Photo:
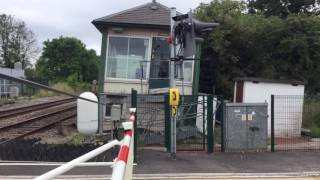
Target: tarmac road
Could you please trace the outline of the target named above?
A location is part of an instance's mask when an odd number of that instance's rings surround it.
[[[278,152],[272,153],[268,152],[250,153],[222,153],[208,154],[204,152],[178,152],[176,160],[171,159],[169,154],[164,152],[153,150],[139,150],[138,159],[138,165],[134,167],[135,179],[240,179],[289,179],[320,179],[320,152]],[[0,179],[17,178],[30,178],[44,173],[58,166],[42,164],[26,165],[20,164],[10,165],[6,163],[0,163]],[[65,174],[69,176],[77,175],[78,178],[70,178],[73,179],[82,179],[100,178],[104,178],[110,176],[112,169],[109,167],[101,167],[78,167]],[[63,177],[68,179],[66,176]]]

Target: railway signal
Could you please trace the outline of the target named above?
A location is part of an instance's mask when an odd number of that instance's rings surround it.
[[[170,104],[172,113],[171,120],[171,156],[174,160],[176,157],[176,115],[179,111],[178,106],[179,100],[178,96],[179,92],[174,90],[178,89],[175,86],[175,77],[174,70],[175,72],[176,61],[180,61],[181,77],[183,77],[183,68],[182,70],[184,60],[195,60],[196,56],[196,48],[197,42],[201,42],[204,40],[200,37],[205,33],[212,31],[214,27],[218,27],[219,23],[203,22],[193,19],[191,10],[188,14],[178,15],[177,17],[175,8],[171,8],[171,35],[167,38],[167,42],[171,45],[171,58],[174,62],[170,66],[170,88],[171,88],[169,92],[170,96],[170,103],[176,103],[176,105]]]
[[[175,22],[173,38],[174,38],[173,42],[174,42],[179,46],[178,49],[177,53],[175,57],[175,60],[193,59],[195,58],[196,50],[196,43],[198,42],[202,42],[203,40],[202,35],[206,33],[211,32],[215,27],[219,26],[219,23],[211,22],[203,22],[192,18],[192,13],[191,11],[187,14],[185,14],[173,17],[172,18]]]

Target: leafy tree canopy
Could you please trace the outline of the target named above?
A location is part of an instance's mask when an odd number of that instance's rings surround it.
[[[95,79],[97,79],[98,73],[98,67],[99,59],[94,50],[87,50],[84,44],[79,40],[75,38],[67,37],[61,37],[54,39],[45,41],[44,43],[43,52],[36,64],[36,70],[39,77],[47,79],[51,81],[63,81],[68,79],[66,78],[72,79],[79,82],[90,82]]]
[[[273,16],[286,17],[290,14],[314,14],[318,13],[319,9],[318,8],[319,4],[319,0],[249,0],[249,8],[250,12],[256,12],[261,13],[267,16]]]
[[[307,93],[313,94],[320,92],[320,82],[316,80],[320,78],[320,33],[320,17],[312,15],[295,14],[291,14],[285,19],[275,16],[267,17],[263,15],[246,13],[248,9],[247,5],[243,2],[226,0],[222,1],[218,0],[214,0],[208,5],[203,4],[195,10],[195,16],[199,19],[205,21],[218,21],[221,25],[212,31],[205,39],[203,46],[202,56],[211,60],[201,62],[200,89],[203,92],[212,93],[213,86],[217,94],[223,94],[230,98],[232,98],[234,78],[241,77],[257,77],[275,79],[289,79],[307,81]]]

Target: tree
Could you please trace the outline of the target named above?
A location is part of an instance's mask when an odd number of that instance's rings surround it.
[[[21,62],[24,69],[30,64],[30,60],[35,58],[39,52],[36,44],[36,40],[34,34],[31,30],[27,28],[24,22],[17,19],[10,15],[2,14],[0,17],[0,63],[6,67],[12,68],[15,62]]]
[[[98,65],[99,59],[94,50],[87,50],[85,46],[79,39],[68,37],[61,37],[54,39],[45,41],[42,54],[36,64],[36,70],[39,76],[54,82],[67,80],[68,77],[74,79],[79,82],[90,82],[95,79],[97,79],[98,73]]]
[[[265,15],[268,16],[273,16],[286,17],[290,14],[313,14],[318,12],[318,8],[319,4],[318,0],[249,0],[249,6],[250,12],[260,12]]]
[[[212,21],[216,21],[220,23],[219,27],[214,29],[204,40],[202,54],[203,59],[210,59],[210,61],[201,61],[200,86],[201,91],[207,93],[212,93],[212,88],[214,85],[216,94],[222,94],[231,99],[232,97],[234,78],[241,77],[256,77],[272,79],[284,79],[301,80],[307,82],[306,93],[313,94],[319,93],[320,89],[320,82],[316,80],[320,78],[320,21],[319,16],[302,14],[291,14],[284,18],[273,16],[267,17],[261,14],[247,14],[247,7],[241,2],[226,0],[222,1],[218,0],[214,0],[209,5],[202,5],[195,11],[195,15],[199,20]]]

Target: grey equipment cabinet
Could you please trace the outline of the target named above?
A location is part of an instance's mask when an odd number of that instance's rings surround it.
[[[224,126],[225,151],[229,152],[238,151],[250,151],[267,150],[268,142],[267,127],[268,129],[268,117],[267,110],[268,106],[267,103],[226,103]]]

